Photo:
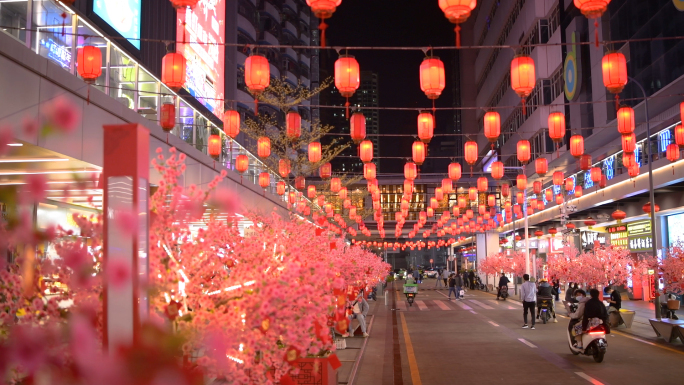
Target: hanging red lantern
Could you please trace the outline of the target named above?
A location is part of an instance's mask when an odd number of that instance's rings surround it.
[[[540,230],[536,230],[534,233],[534,235],[538,238],[542,237],[544,234],[544,232]]]
[[[597,223],[592,217],[588,217],[584,222],[585,225],[589,227],[590,230],[592,227],[593,226],[597,224]]]
[[[642,208],[643,212],[649,215],[650,215],[651,211],[651,206],[650,202],[648,202],[642,206]],[[656,213],[660,211],[660,209],[659,205],[655,204],[654,208],[654,212],[656,212]]]
[[[436,187],[435,190],[435,197],[438,201],[442,201],[444,197],[444,193],[441,187]]]
[[[278,195],[283,196],[285,193],[286,187],[286,183],[283,181],[279,181],[276,186],[276,190]]]
[[[367,140],[363,140],[359,145],[359,151],[360,157],[363,163],[368,163],[372,161],[373,157],[373,144],[371,141]]]
[[[549,202],[551,202],[553,198],[553,191],[550,189],[548,189],[544,191],[546,201]]]
[[[549,116],[548,122],[549,124],[549,137],[556,143],[562,142],[565,137],[565,115],[561,112],[552,112]]]
[[[572,191],[574,187],[574,180],[571,178],[567,178],[565,181],[565,190],[568,192]]]
[[[474,213],[473,210],[469,209],[467,210],[466,211],[466,216],[468,219],[472,219],[474,217]]]
[[[592,159],[591,155],[587,154],[583,154],[579,159],[580,169],[584,171],[588,171],[591,168],[592,164]]]
[[[540,157],[535,160],[535,171],[539,176],[543,177],[548,171],[548,162],[546,158],[544,158]]]
[[[340,199],[344,201],[347,200],[348,195],[348,191],[347,187],[341,187],[338,192],[338,196]]]
[[[517,159],[523,164],[527,164],[529,161],[531,157],[531,153],[530,142],[527,140],[519,140],[517,143]]]
[[[308,158],[309,162],[314,163],[321,161],[322,157],[322,147],[320,142],[311,142],[308,146]]]
[[[261,172],[259,175],[258,182],[260,186],[261,187],[265,189],[266,188],[270,185],[270,174],[267,172]]]
[[[557,171],[553,173],[553,184],[557,186],[561,186],[563,183],[564,176],[562,171]]]
[[[477,142],[473,141],[467,141],[464,145],[464,156],[466,163],[472,166],[473,165],[477,162],[478,156],[478,147]]]
[[[604,188],[607,186],[607,178],[605,174],[602,174],[599,183],[599,187],[603,189]]]
[[[313,199],[317,197],[316,196],[317,194],[315,185],[311,185],[307,187],[307,196],[309,199]]]
[[[404,175],[406,180],[412,181],[416,179],[417,175],[417,167],[415,163],[413,162],[407,162],[404,167]]]
[[[287,178],[291,170],[290,164],[290,160],[280,159],[279,162],[279,175],[283,178]]]
[[[418,116],[417,120],[418,124],[418,136],[421,141],[425,143],[429,143],[433,137],[435,124],[434,117],[431,113],[427,112],[421,112]]]
[[[266,57],[258,54],[254,54],[246,59],[244,73],[245,84],[249,91],[255,96],[254,103],[255,114],[258,114],[258,101],[257,97],[270,85],[270,66]]]
[[[674,131],[675,142],[680,148],[684,146],[684,125],[680,124],[679,124],[675,126]]]
[[[208,153],[213,159],[218,160],[221,154],[222,145],[222,141],[220,135],[210,135],[210,136],[208,140]]]
[[[610,93],[615,94],[616,103],[616,107],[618,106],[619,94],[624,88],[628,81],[628,76],[625,56],[621,53],[617,52],[613,52],[605,55],[602,60],[602,65],[603,83]]]
[[[678,145],[674,143],[670,143],[666,148],[666,156],[669,161],[672,162],[679,160],[680,156],[680,150]]]
[[[291,191],[290,191],[288,195],[288,200],[289,204],[294,204],[296,200],[296,196],[295,192]]]
[[[354,143],[357,144],[364,140],[366,136],[366,119],[364,115],[360,112],[356,112],[352,114],[350,121],[350,128],[351,138]]]
[[[616,223],[620,223],[626,218],[626,214],[624,211],[617,209],[619,210],[614,211],[611,215],[612,218],[618,222]]]
[[[426,153],[426,147],[425,143],[419,141],[415,141],[412,146],[412,158],[414,162],[418,165],[423,165],[421,164],[425,161]]]
[[[346,116],[348,116],[349,105],[349,97],[351,97],[360,86],[360,69],[359,64],[353,56],[349,55],[341,55],[335,63],[335,67],[334,71],[335,77],[335,84],[342,97],[346,98],[345,108],[346,106]]]
[[[467,201],[465,196],[459,196],[457,200],[459,209],[460,208],[465,208],[467,204]]]
[[[634,178],[639,175],[640,171],[640,167],[637,165],[633,165],[633,166],[628,168],[628,173],[630,177],[630,178]]]
[[[306,186],[306,182],[305,177],[301,176],[297,176],[296,178],[295,176],[295,188],[298,190],[304,190]]]
[[[180,53],[167,53],[162,60],[162,68],[161,81],[170,89],[177,92],[184,86],[186,79],[186,58]]]
[[[436,198],[432,197],[434,198],[430,198],[430,207],[434,209],[437,209],[439,207],[439,203]]]
[[[601,168],[597,167],[592,167],[590,170],[590,176],[593,183],[598,183],[601,179],[602,172]]]
[[[168,133],[174,128],[176,123],[175,118],[175,105],[172,103],[163,103],[161,107],[160,120],[160,125],[164,131]]]
[[[365,163],[364,166],[363,170],[364,178],[367,179],[375,179],[376,177],[376,165],[373,163]]]
[[[453,162],[449,164],[448,169],[448,175],[450,179],[454,181],[458,181],[461,177],[461,166],[459,163]]]
[[[295,111],[289,111],[286,116],[286,136],[291,140],[298,139],[301,135],[301,117],[299,113]]]
[[[240,132],[240,121],[241,117],[239,112],[234,110],[225,110],[223,118],[223,128],[226,135],[234,139],[235,139]]]
[[[570,230],[573,230],[577,227],[572,223],[568,223],[567,225],[566,223],[566,228]]]
[[[485,177],[479,177],[477,180],[477,188],[479,192],[484,192],[488,190],[488,179]]]
[[[249,167],[249,160],[248,156],[244,154],[241,154],[236,157],[236,161],[235,166],[236,166],[236,170],[241,174],[247,171]]]
[[[100,48],[93,46],[84,46],[78,49],[77,54],[77,69],[78,73],[85,82],[90,84],[95,82],[97,78],[99,78],[102,73],[102,54]]]
[[[328,25],[325,23],[325,19],[331,18],[334,12],[335,12],[337,7],[341,4],[342,0],[306,0],[307,4],[311,9],[315,16],[320,19],[320,23],[318,28],[321,32],[321,47],[326,47],[326,43],[325,32]]]
[[[621,139],[623,152],[626,153],[631,153],[635,152],[636,148],[636,136],[634,133],[627,135],[622,135]]]
[[[520,205],[524,204],[525,200],[524,194],[521,192],[517,192],[516,195],[516,202],[519,206]]]
[[[470,187],[468,191],[469,193],[469,200],[472,201],[476,201],[478,196],[477,188],[473,187]]]
[[[413,181],[409,180],[405,180],[404,183],[403,188],[405,196],[407,194],[410,196],[412,194],[413,188]]]
[[[426,210],[427,216],[429,217],[433,217],[434,215],[434,209],[432,207],[428,207]]]
[[[557,205],[561,205],[563,202],[563,196],[560,194],[556,196],[555,199]]]
[[[332,171],[332,167],[330,163],[326,163],[322,165],[321,165],[319,169],[319,175],[321,179],[327,179],[331,177]]]
[[[270,156],[271,150],[271,142],[269,138],[267,137],[260,137],[257,141],[257,154],[261,159],[266,158]]]
[[[575,190],[574,195],[576,198],[580,198],[583,194],[583,191],[582,186],[578,185],[579,186],[575,186]]]
[[[540,211],[544,209],[544,202],[542,200],[538,200],[537,203],[537,210]]]
[[[504,174],[505,174],[504,165],[502,162],[498,161],[491,163],[491,172],[492,178],[496,179],[494,180],[499,180],[503,178]]]
[[[602,15],[607,9],[610,0],[574,0],[574,5],[580,10],[583,15],[589,19],[594,19],[595,35],[595,42],[597,49],[599,46],[599,39],[598,30],[599,28],[598,21]]]
[[[637,164],[636,159],[636,154],[634,153],[623,153],[622,160],[623,165],[625,168],[629,168]]]
[[[548,231],[548,232],[551,236],[555,236],[557,233],[558,232],[556,228],[550,228]]]
[[[339,178],[331,178],[330,183],[330,188],[331,192],[336,193],[338,193],[341,189],[342,185],[341,184],[341,179]]]
[[[484,215],[486,212],[486,206],[483,204],[479,204],[478,207],[478,211],[480,215]],[[482,218],[480,217],[477,218],[480,220],[482,220]]]
[[[542,182],[538,181],[535,181],[533,184],[533,190],[534,194],[540,194],[542,190]]]
[[[496,196],[491,194],[487,197],[488,206],[493,207],[495,206],[496,202]]]
[[[527,186],[527,179],[526,175],[522,174],[521,174],[517,176],[516,181],[516,187],[520,190],[525,190]]]
[[[517,56],[512,60],[510,72],[511,78],[511,87],[522,100],[523,111],[523,115],[526,115],[525,99],[529,96],[536,85],[535,63],[531,57],[525,56]]]
[[[452,192],[453,192],[453,187],[452,180],[447,178],[443,178],[441,183],[441,187],[444,192],[444,193],[448,194]]]
[[[494,111],[490,111],[485,113],[484,118],[484,134],[492,145],[492,147],[499,137],[501,132],[501,127],[500,114]]]
[[[571,155],[577,159],[581,157],[584,153],[584,138],[580,135],[573,135],[570,139],[570,149]]]
[[[626,106],[622,106],[617,112],[617,124],[618,132],[623,135],[627,135],[633,133],[635,128],[635,114],[633,108]]]
[[[424,59],[420,66],[420,78],[421,90],[425,93],[428,98],[433,100],[438,98],[441,94],[445,87],[445,71],[443,62],[437,57],[431,56]]]
[[[184,9],[188,7],[193,8],[194,8],[199,1],[200,0],[170,0],[174,8],[179,9]]]
[[[456,32],[456,47],[460,48],[461,44],[460,33],[460,24],[464,23],[469,17],[476,6],[477,2],[476,0],[439,0],[439,5],[446,17],[451,23],[456,24],[454,31]]]
[[[508,197],[510,194],[510,188],[509,184],[505,183],[501,185],[501,195],[504,197]]]

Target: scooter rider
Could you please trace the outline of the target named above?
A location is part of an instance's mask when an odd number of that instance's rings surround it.
[[[502,273],[501,277],[500,277],[498,285],[497,299],[498,301],[501,296],[501,293],[502,287],[508,287],[509,279]]]
[[[574,291],[575,299],[578,303],[576,311],[570,314],[571,321],[569,324],[569,328],[571,331],[571,335],[575,344],[576,348],[582,348],[582,343],[581,338],[577,338],[582,332],[581,319],[583,318],[586,301],[590,300],[586,296],[586,291],[579,289]]]
[[[538,289],[537,298],[537,319],[539,319],[542,309],[541,304],[542,300],[547,300],[551,305],[551,311],[553,318],[553,322],[556,323],[558,322],[556,318],[555,308],[555,304],[553,299],[557,292],[553,287],[552,288],[546,278],[542,278]]]

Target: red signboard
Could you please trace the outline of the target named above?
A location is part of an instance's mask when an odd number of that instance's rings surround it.
[[[224,110],[223,100],[225,93],[224,63],[225,59],[225,0],[201,0],[194,9],[178,9],[177,32],[178,47],[176,51],[182,53],[187,61],[187,79],[184,88],[216,116],[222,118]]]

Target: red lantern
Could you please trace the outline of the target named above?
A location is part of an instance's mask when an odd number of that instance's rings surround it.
[[[650,215],[651,210],[651,206],[650,202],[647,203],[642,206],[642,208],[643,212]],[[660,209],[659,205],[655,204],[654,208],[654,212],[659,212],[660,210]]]
[[[175,126],[175,105],[172,103],[163,103],[161,107],[160,121],[160,125],[165,132],[170,132]]]
[[[611,217],[619,223],[626,218],[626,214],[625,212],[620,210],[615,210],[611,215]]]
[[[360,69],[359,64],[353,56],[347,55],[341,55],[335,63],[335,68],[334,72],[335,76],[335,84],[341,95],[347,99],[345,104],[347,117],[348,116],[349,102],[349,97],[351,97],[360,86]]]
[[[186,58],[180,53],[167,53],[162,60],[162,68],[161,81],[170,89],[177,92],[182,88],[186,80]]]
[[[576,198],[580,198],[583,194],[582,186],[578,185],[579,186],[575,186],[575,190],[574,195]]]
[[[179,9],[184,9],[188,7],[193,8],[194,8],[199,1],[200,0],[170,0],[174,8]]]
[[[336,10],[337,6],[341,5],[342,0],[307,0],[307,4],[311,9],[315,16],[320,19],[319,29],[321,32],[321,48],[326,46],[325,32],[327,28],[327,24],[325,23],[325,19],[330,18]]]
[[[493,207],[495,206],[496,202],[496,197],[497,196],[489,194],[487,200],[488,198],[488,206]]]
[[[240,112],[233,110],[225,110],[223,118],[223,127],[225,134],[234,139],[239,134],[240,130]]]
[[[373,157],[373,144],[371,141],[367,140],[363,140],[359,145],[359,151],[360,157],[363,163],[368,163],[372,161]]]
[[[478,189],[474,187],[470,187],[468,191],[469,191],[469,200],[472,201],[476,201],[478,196],[477,190]]]
[[[535,181],[533,184],[533,190],[534,194],[540,194],[542,190],[542,182],[538,181]]]
[[[270,156],[271,150],[271,143],[269,138],[267,137],[260,137],[257,141],[257,154],[261,159],[266,158]]]
[[[632,153],[623,153],[622,160],[623,165],[625,168],[629,168],[637,164],[636,159],[636,154]]]
[[[602,172],[601,168],[597,167],[592,167],[590,171],[590,176],[593,183],[598,183],[601,179]]]
[[[542,200],[538,200],[537,203],[537,210],[540,211],[544,209],[544,202]]]
[[[484,118],[484,134],[492,144],[496,142],[500,135],[501,129],[500,114],[494,111],[490,111],[485,113]]]
[[[506,183],[501,185],[501,195],[504,197],[508,197],[510,194],[510,188],[509,184]]]
[[[456,34],[456,46],[461,47],[460,36],[460,24],[466,21],[476,6],[477,2],[476,0],[439,0],[439,6],[447,18],[451,23],[456,24],[455,30]]]
[[[556,196],[555,199],[557,205],[561,205],[563,202],[563,196],[560,194]]]
[[[524,164],[528,163],[531,157],[530,148],[530,142],[527,140],[519,140],[517,143],[517,157],[519,161],[523,164]]]
[[[443,178],[441,183],[441,187],[444,192],[445,193],[449,194],[450,193],[453,191],[453,187],[452,180],[447,178]]]
[[[628,168],[628,173],[631,179],[639,175],[640,171],[640,169],[638,165],[633,165],[632,167]]]
[[[404,175],[406,180],[413,181],[417,176],[417,167],[415,163],[411,162],[407,162],[404,167]]]
[[[461,165],[458,163],[453,162],[449,164],[448,170],[448,174],[449,178],[455,181],[459,180],[461,177]]]
[[[519,56],[512,59],[510,72],[511,78],[511,87],[522,100],[523,111],[523,115],[526,115],[525,100],[530,94],[536,85],[535,63],[531,57],[525,56]]]
[[[294,191],[290,191],[288,195],[288,200],[289,204],[294,204],[296,199],[296,195]]]
[[[551,189],[546,189],[544,193],[545,194],[545,198],[547,202],[551,202],[553,198],[553,193]]]
[[[286,135],[289,139],[294,140],[301,136],[301,117],[299,113],[295,111],[289,111],[286,116]]]
[[[437,57],[426,57],[420,65],[420,78],[421,90],[425,93],[428,98],[433,100],[438,98],[441,94],[445,87],[445,71],[443,62]]]
[[[341,190],[341,186],[342,187],[340,178],[331,178],[330,185],[330,189],[333,193],[337,193]]]
[[[434,121],[434,117],[431,113],[427,112],[421,112],[418,116],[417,120],[418,124],[418,136],[421,141],[425,143],[429,143],[433,137],[434,131],[434,127],[435,123]]]
[[[220,135],[210,135],[209,139],[208,140],[208,154],[213,158],[217,161],[221,154],[222,142]]]
[[[441,187],[436,187],[435,190],[435,197],[438,201],[442,201],[444,197],[444,193]]]
[[[635,128],[635,114],[633,108],[626,106],[622,106],[617,112],[617,124],[618,132],[623,135],[627,135],[633,133]]]
[[[675,143],[680,147],[684,147],[684,126],[681,124],[679,124],[675,126],[674,131]]]
[[[345,187],[341,187],[339,191],[338,192],[338,196],[341,200],[346,201],[348,196],[348,189]]]
[[[579,163],[580,165],[580,169],[584,171],[588,171],[591,168],[592,164],[592,159],[591,155],[587,154],[585,154],[580,157]]]
[[[477,180],[477,188],[479,192],[484,192],[488,190],[488,179],[485,177],[479,177]]]
[[[535,236],[539,238],[540,237],[544,235],[543,231],[539,230],[536,230],[534,233]]]
[[[428,217],[433,217],[434,215],[434,209],[430,207],[428,207],[426,211]]]
[[[458,200],[458,207],[461,208],[465,208],[467,204],[467,201],[465,196],[459,196],[457,202]]]
[[[331,177],[332,171],[332,167],[330,163],[326,163],[322,165],[321,165],[319,169],[319,176],[323,179],[327,179]]]
[[[413,186],[413,181],[409,180],[405,180],[403,186],[404,194],[412,194]]]
[[[486,206],[484,204],[480,204],[478,207],[478,211],[480,215],[484,215],[486,212]],[[480,218],[479,216],[478,220],[482,220],[481,216]]]
[[[478,154],[478,147],[477,142],[473,141],[467,141],[464,145],[464,156],[466,163],[472,166],[473,165],[477,162]]]
[[[491,174],[494,179],[499,180],[504,176],[505,172],[503,163],[499,161],[498,161],[491,163]]]
[[[276,190],[278,195],[282,196],[285,194],[286,184],[284,181],[279,181],[276,186]]]
[[[308,146],[308,158],[309,162],[314,163],[321,161],[322,157],[322,152],[321,154],[322,149],[321,144],[320,142],[311,142]]]
[[[353,142],[357,144],[364,140],[366,136],[366,119],[364,115],[360,112],[356,112],[352,114],[350,121],[350,126],[351,138]]]
[[[625,56],[621,53],[617,52],[613,52],[605,55],[602,60],[602,66],[603,82],[608,91],[616,95],[616,99],[617,101],[617,96],[623,89],[628,81],[628,76]]]
[[[553,184],[557,186],[561,186],[563,182],[564,177],[563,172],[559,171],[557,171],[553,173]]]
[[[607,185],[607,178],[605,174],[602,174],[599,183],[599,187],[601,188],[605,188]]]
[[[439,207],[439,203],[436,198],[432,197],[434,198],[430,198],[430,207],[434,209],[437,209]]]
[[[679,160],[680,156],[680,150],[678,145],[673,143],[670,143],[666,148],[666,156],[669,161],[672,162]]]
[[[523,193],[521,192],[517,192],[516,195],[516,202],[519,206],[520,205],[524,204],[525,198]]]
[[[244,154],[241,154],[236,157],[236,170],[241,174],[247,171],[249,167],[249,160],[248,156]]]
[[[577,159],[583,155],[584,153],[584,138],[580,135],[573,135],[570,139],[570,149],[571,155]]]
[[[527,179],[526,175],[522,174],[521,174],[517,176],[516,181],[516,185],[519,190],[525,190],[527,186]]]
[[[426,147],[425,143],[419,141],[415,141],[412,146],[412,158],[414,162],[418,165],[423,165],[421,164],[425,161],[426,153]]]
[[[290,160],[280,159],[279,162],[279,175],[283,178],[287,178],[291,170],[290,164]]]
[[[597,49],[599,46],[599,32],[598,34],[599,26],[598,21],[603,13],[605,12],[611,0],[574,0],[575,6],[581,11],[583,15],[589,19],[594,19],[595,37],[595,44]]]
[[[267,172],[261,172],[259,176],[258,182],[260,186],[261,187],[265,189],[266,188],[270,185],[270,174]]]
[[[94,83],[97,78],[102,74],[102,54],[99,48],[92,46],[84,46],[78,49],[77,54],[77,67],[78,73],[86,83]]]
[[[365,163],[364,166],[364,178],[367,179],[375,179],[376,177],[376,165],[373,163]]]
[[[548,232],[551,236],[555,236],[557,233],[557,229],[555,228],[550,228],[548,231]]]
[[[254,54],[245,60],[245,68],[244,72],[245,78],[245,85],[255,97],[254,101],[255,105],[255,114],[258,114],[258,100],[256,97],[264,91],[270,84],[270,66],[266,57],[258,54]]]
[[[535,171],[538,175],[543,177],[548,171],[548,162],[546,158],[544,158],[540,157],[535,160]]]
[[[474,213],[471,209],[467,209],[469,210],[466,210],[466,216],[468,219],[472,219],[474,217]]]
[[[622,135],[622,140],[621,138],[623,152],[626,153],[633,153],[636,149],[636,136],[634,133],[627,135]]]
[[[295,188],[298,190],[304,190],[306,186],[306,181],[304,177],[302,176],[297,176],[295,179]]]
[[[571,178],[567,178],[565,181],[565,190],[568,192],[572,191],[574,186],[574,180]]]
[[[566,228],[570,230],[573,230],[577,227],[572,223],[568,223],[567,225],[566,223]]]
[[[309,185],[307,189],[307,195],[309,199],[313,199],[316,198],[316,194],[317,194],[315,185]]]
[[[590,217],[588,217],[584,222],[585,225],[589,227],[590,230],[592,227],[592,226],[596,225],[597,222]]]
[[[553,142],[557,143],[561,142],[564,138],[566,134],[566,123],[564,114],[560,112],[554,112],[549,115],[548,120],[549,132],[549,136]]]

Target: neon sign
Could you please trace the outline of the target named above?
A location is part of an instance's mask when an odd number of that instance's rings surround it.
[[[610,158],[605,159],[604,163],[604,167],[607,180],[609,180],[613,179],[615,172],[614,165],[615,157],[613,156],[608,157]]]
[[[666,152],[668,144],[670,144],[670,143],[672,139],[670,130],[664,130],[659,134],[660,142],[660,151],[662,152]]]
[[[93,12],[101,18],[132,44],[135,48],[140,49],[140,24],[141,4],[142,0],[97,0],[93,2]]]
[[[590,171],[586,171],[584,177],[584,188],[585,190],[590,188],[594,186],[594,184],[591,178],[591,173]]]
[[[69,68],[70,66],[72,56],[70,51],[64,46],[55,42],[50,38],[46,39],[41,39],[40,44],[48,50],[47,57],[55,62],[64,68]]]

